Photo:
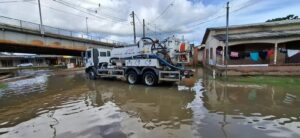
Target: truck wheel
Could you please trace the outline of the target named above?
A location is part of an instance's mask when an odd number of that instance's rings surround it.
[[[95,80],[96,78],[96,74],[93,70],[92,68],[90,71],[89,69],[88,76],[90,80]]]
[[[138,76],[136,72],[134,71],[129,71],[127,74],[127,82],[130,84],[136,84],[138,81]]]
[[[158,81],[157,76],[152,71],[148,71],[144,73],[143,76],[143,80],[145,85],[149,86],[153,86],[157,85]]]

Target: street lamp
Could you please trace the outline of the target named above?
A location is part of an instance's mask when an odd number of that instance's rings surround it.
[[[44,33],[43,24],[42,18],[42,14],[41,7],[40,0],[38,0],[39,11],[40,21],[40,32],[43,36]]]

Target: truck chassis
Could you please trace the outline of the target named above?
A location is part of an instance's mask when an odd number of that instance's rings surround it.
[[[112,68],[110,69],[97,69],[94,67],[91,68],[86,70],[87,75],[88,73],[89,79],[106,78],[117,78],[126,79],[129,84],[136,84],[142,81],[145,85],[150,86],[154,86],[161,82],[165,81],[166,82],[178,82],[183,78],[191,76],[193,74],[187,74],[190,72],[172,71],[167,71],[161,70],[151,67],[125,67],[117,69]]]

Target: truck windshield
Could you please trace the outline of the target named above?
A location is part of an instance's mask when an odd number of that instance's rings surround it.
[[[87,56],[86,54],[87,58],[91,58],[91,51],[87,51]]]
[[[100,52],[100,56],[102,57],[106,57],[106,52]]]

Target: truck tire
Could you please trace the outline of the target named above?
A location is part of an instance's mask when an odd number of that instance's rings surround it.
[[[91,80],[96,80],[97,79],[96,72],[92,69],[91,68],[88,72],[88,78]]]
[[[134,71],[130,71],[127,73],[127,77],[126,78],[128,83],[130,84],[134,84],[138,83],[138,76],[136,72]]]
[[[149,86],[153,86],[157,85],[158,81],[158,79],[155,73],[151,71],[148,71],[144,73],[143,76],[143,80],[145,85]]]

